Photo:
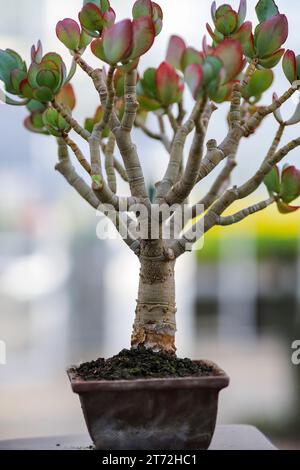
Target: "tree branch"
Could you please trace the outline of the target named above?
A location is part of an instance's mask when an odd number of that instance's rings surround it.
[[[109,186],[111,190],[115,193],[116,193],[117,188],[116,181],[116,177],[114,163],[115,138],[113,134],[111,133],[108,140],[105,151],[105,164],[108,183]]]
[[[136,148],[131,139],[131,131],[136,117],[136,113],[138,106],[136,94],[137,70],[126,73],[125,82],[125,108],[122,123],[116,127],[111,126],[111,129],[115,136],[117,144],[124,162],[128,178],[132,196],[148,201],[150,203],[147,192],[143,173]]]
[[[187,137],[191,133],[195,126],[195,121],[199,118],[199,114],[201,111],[202,102],[198,101],[195,105],[193,110],[188,120],[182,125],[178,127],[172,146],[169,163],[167,169],[163,178],[161,182],[159,183],[158,188],[156,200],[158,202],[165,202],[165,198],[172,187],[176,183],[180,170],[182,163],[184,147]]]
[[[219,217],[217,221],[216,225],[223,226],[227,226],[235,224],[243,220],[249,216],[261,211],[265,209],[269,206],[276,202],[276,197],[272,197],[268,199],[260,202],[242,210],[230,216],[224,217]]]
[[[256,130],[265,117],[274,112],[282,106],[297,90],[300,87],[296,85],[292,85],[286,92],[269,106],[260,108],[243,126],[243,133],[246,138]]]
[[[166,202],[170,205],[177,203],[182,203],[189,196],[195,185],[197,183],[200,166],[203,153],[203,146],[205,137],[210,119],[213,112],[216,108],[212,103],[207,104],[206,100],[204,100],[199,111],[199,116],[196,116],[195,123],[195,133],[186,167],[180,180],[170,189],[165,198]]]
[[[88,202],[94,209],[98,208],[100,202],[94,193],[81,177],[77,173],[75,169],[72,165],[69,158],[68,149],[66,144],[63,139],[58,139],[58,152],[59,162],[55,168],[77,192],[80,196]]]
[[[91,174],[91,167],[87,160],[85,158],[81,151],[77,145],[68,135],[69,134],[63,134],[62,138],[64,140],[68,147],[70,147],[77,159],[80,164],[86,171],[90,176]]]
[[[74,131],[84,139],[84,140],[89,141],[90,135],[90,133],[86,130],[71,116],[69,112],[65,110],[65,108],[54,100],[51,103],[53,108],[55,108],[65,120]]]

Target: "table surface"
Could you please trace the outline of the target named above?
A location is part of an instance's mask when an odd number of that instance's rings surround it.
[[[216,427],[216,431],[211,445],[210,450],[277,450],[269,440],[255,427],[246,425],[220,425]],[[71,436],[45,437],[33,439],[22,439],[6,441],[0,441],[0,450],[79,450],[88,449],[92,444],[88,435],[84,436]]]

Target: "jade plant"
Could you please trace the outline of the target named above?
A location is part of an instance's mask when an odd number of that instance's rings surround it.
[[[32,47],[30,63],[26,63],[18,53],[9,49],[0,51],[0,76],[5,88],[5,101],[8,105],[25,106],[29,112],[24,125],[29,131],[56,138],[59,158],[56,169],[89,205],[104,212],[114,223],[122,238],[140,262],[140,284],[131,343],[133,348],[143,346],[149,349],[175,354],[176,311],[174,269],[177,259],[188,251],[192,251],[194,244],[215,226],[230,226],[274,204],[283,215],[299,209],[296,201],[300,194],[300,170],[282,161],[292,150],[300,146],[299,136],[282,146],[281,141],[286,127],[300,124],[300,104],[289,119],[283,119],[281,108],[300,87],[300,57],[291,50],[284,49],[288,36],[288,21],[273,0],[260,0],[256,6],[257,24],[246,21],[247,11],[246,0],[242,0],[237,12],[228,4],[212,4],[212,21],[207,27],[209,35],[203,38],[202,51],[187,44],[181,36],[171,35],[165,58],[143,71],[141,58],[152,47],[163,27],[163,12],[158,4],[149,0],[138,0],[134,3],[131,18],[119,20],[108,0],[85,0],[77,19],[64,18],[57,24],[56,35],[72,55],[72,64],[69,71],[62,58],[55,51],[44,54],[41,42]],[[253,139],[258,128],[269,116],[274,117],[274,139],[256,172],[238,186],[231,183],[232,174],[238,163],[238,150],[243,139]],[[150,192],[146,184],[140,158],[144,148],[137,148],[133,141],[135,128],[151,139],[161,142],[168,157],[165,173]],[[81,123],[74,116],[76,99],[71,80],[79,67],[98,93],[98,101],[87,119]],[[218,105],[227,109],[228,130],[221,143],[212,138],[206,142],[206,133]],[[190,211],[189,221],[181,216],[193,190],[201,186],[213,171],[217,175],[210,189]],[[266,104],[262,95],[272,87],[276,65],[276,73],[284,73],[288,89],[279,97],[274,91],[272,103]],[[265,183],[266,198],[249,207],[246,199]],[[117,183],[122,177],[129,186],[128,196],[117,195]],[[98,68],[91,67],[83,57],[89,48],[98,61]],[[72,162],[73,156],[83,168],[86,178],[80,176]],[[237,201],[245,201],[243,210],[236,212],[230,207]],[[82,137],[82,149],[72,138],[72,133]],[[239,160],[241,165],[248,165],[242,154]],[[191,110],[186,109],[186,101],[194,103]]]

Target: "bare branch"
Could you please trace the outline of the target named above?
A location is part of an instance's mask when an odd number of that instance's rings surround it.
[[[99,201],[95,194],[85,182],[77,173],[75,169],[72,165],[69,158],[67,146],[63,139],[58,139],[58,152],[59,162],[55,168],[78,193],[84,199],[95,209],[99,207]]]
[[[88,141],[90,137],[90,133],[86,130],[71,116],[69,112],[65,110],[65,108],[54,100],[51,103],[52,105],[60,114],[70,126],[73,130],[85,140]]]
[[[199,116],[196,116],[195,123],[195,134],[186,167],[181,178],[169,191],[165,199],[168,204],[172,205],[176,203],[181,203],[189,196],[197,181],[203,152],[203,146],[205,137],[210,119],[213,112],[216,108],[212,103],[207,104],[205,99],[204,100],[199,111]]]
[[[246,137],[253,133],[257,127],[258,127],[265,117],[274,112],[278,109],[297,91],[298,87],[297,85],[292,85],[283,95],[276,100],[269,106],[260,108],[243,126],[243,133],[245,137]]]
[[[275,202],[276,202],[276,197],[272,197],[268,199],[261,202],[248,207],[230,216],[224,217],[219,217],[217,221],[216,225],[223,226],[227,226],[235,224],[243,220],[249,216],[261,211],[265,209],[271,205]]]
[[[126,182],[128,183],[129,181],[126,171],[122,164],[114,157],[114,167],[117,172],[122,179]]]
[[[213,227],[218,224],[221,214],[234,202],[240,199],[244,199],[256,190],[264,180],[274,166],[278,163],[289,153],[295,148],[300,146],[300,137],[291,141],[274,154],[269,160],[265,159],[259,169],[252,178],[251,178],[243,185],[239,187],[234,187],[226,191],[213,205],[208,211],[204,217],[204,233],[208,232]],[[179,239],[173,242],[170,247],[173,251],[176,258],[186,251],[187,240],[190,244],[194,233],[197,233],[197,227],[203,223],[202,221],[197,221],[190,230]],[[199,238],[194,238],[195,243]]]
[[[150,203],[147,192],[143,173],[139,159],[136,147],[133,143],[130,134],[136,117],[136,113],[138,106],[136,92],[137,72],[134,70],[126,74],[125,81],[125,107],[123,119],[121,125],[115,127],[111,126],[111,129],[115,136],[117,144],[123,159],[130,186],[132,196],[146,200]]]
[[[109,186],[111,190],[115,193],[116,193],[117,188],[116,181],[116,177],[114,163],[115,138],[113,134],[111,132],[105,151],[105,164],[108,183]]]
[[[172,187],[176,182],[181,168],[183,156],[184,147],[187,137],[191,133],[195,126],[195,121],[199,118],[199,114],[201,111],[201,101],[198,101],[195,105],[193,110],[188,120],[182,126],[178,127],[172,146],[170,158],[168,166],[164,176],[158,187],[157,196],[155,200],[164,202],[166,196]]]
[[[91,167],[90,165],[77,145],[68,135],[69,134],[63,134],[62,138],[65,142],[71,149],[76,157],[81,166],[85,169],[88,174],[91,175]]]

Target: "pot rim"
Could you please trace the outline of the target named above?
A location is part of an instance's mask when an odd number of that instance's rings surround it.
[[[181,377],[136,379],[130,380],[112,380],[114,381],[105,380],[85,381],[78,377],[72,370],[75,366],[68,368],[67,372],[73,392],[79,394],[86,392],[105,391],[126,391],[141,390],[145,389],[150,390],[177,389],[213,389],[219,391],[224,388],[228,387],[230,380],[229,376],[217,365],[211,361],[205,361],[194,361],[195,363],[199,362],[203,363],[204,362],[214,367],[216,374],[211,376],[197,376]]]

